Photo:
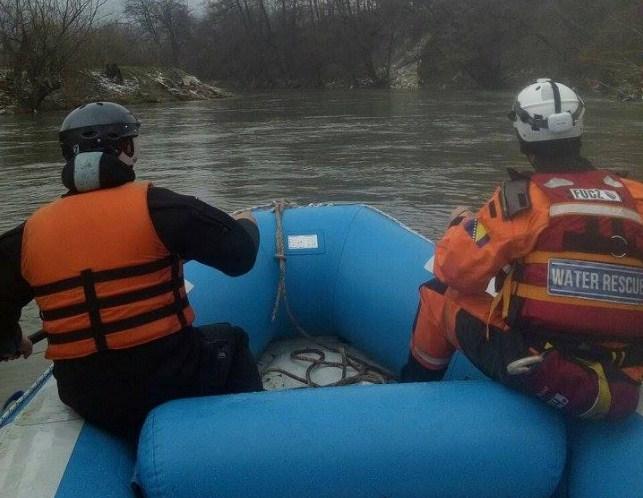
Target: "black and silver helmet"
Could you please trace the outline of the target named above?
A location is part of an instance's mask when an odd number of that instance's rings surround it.
[[[125,138],[138,136],[140,124],[134,115],[127,109],[119,104],[108,102],[97,102],[83,105],[72,111],[63,121],[59,134],[59,139],[63,155],[66,160],[70,160],[80,152],[99,151],[118,153],[120,141]]]

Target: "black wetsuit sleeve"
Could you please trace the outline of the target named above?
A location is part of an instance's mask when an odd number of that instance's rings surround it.
[[[254,265],[259,245],[259,232],[257,226],[249,220],[235,220],[226,213],[203,202],[194,197],[181,195],[167,189],[152,186],[148,192],[148,202],[151,219],[159,237],[168,250],[179,255],[186,260],[194,260],[215,268],[231,276],[241,275],[249,271]]]
[[[31,288],[21,275],[21,250],[24,224],[0,236],[0,355],[16,353],[22,335],[19,323],[22,308],[33,299],[33,293]]]

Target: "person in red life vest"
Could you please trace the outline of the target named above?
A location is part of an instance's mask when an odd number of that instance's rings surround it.
[[[174,398],[262,390],[261,380],[244,331],[227,323],[193,328],[194,314],[189,304],[183,278],[183,260],[195,260],[235,277],[253,268],[259,244],[259,232],[251,212],[245,212],[235,218],[195,198],[135,180],[134,166],[138,155],[139,121],[125,108],[114,103],[100,102],[81,106],[65,117],[59,136],[65,163],[61,176],[68,193],[39,209],[24,224],[0,236],[0,355],[6,360],[31,353],[31,344],[21,333],[19,322],[22,307],[35,298],[48,342],[46,357],[53,360],[60,399],[90,421],[119,434],[135,435],[149,410]]]
[[[572,89],[548,79],[540,79],[519,92],[510,115],[522,150],[535,172],[510,171],[510,176],[476,215],[463,208],[454,212],[446,233],[436,246],[434,262],[434,279],[421,286],[419,306],[412,333],[410,358],[402,373],[403,380],[441,380],[455,349],[461,350],[487,376],[506,385],[535,396],[567,414],[584,418],[622,419],[637,409],[643,369],[643,184],[593,166],[580,155],[585,105]],[[495,288],[488,285],[495,277]]]

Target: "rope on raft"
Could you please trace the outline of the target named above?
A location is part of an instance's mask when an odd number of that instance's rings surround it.
[[[279,373],[312,387],[337,386],[355,384],[363,382],[374,383],[386,383],[393,379],[385,370],[350,353],[342,345],[336,348],[323,343],[306,331],[301,325],[292,311],[288,298],[286,283],[286,259],[282,219],[284,210],[294,205],[290,202],[283,200],[273,202],[276,224],[275,236],[276,248],[275,257],[279,263],[280,274],[276,297],[272,315],[272,322],[276,319],[280,304],[283,301],[286,312],[292,324],[300,335],[320,347],[340,355],[341,361],[327,361],[324,350],[316,348],[306,348],[295,350],[290,353],[291,360],[296,361],[310,362],[304,378],[280,368],[268,368],[261,373]],[[341,378],[334,383],[321,385],[312,380],[312,375],[315,370],[326,367],[339,368],[342,372]],[[348,376],[348,367],[353,369],[358,373]]]

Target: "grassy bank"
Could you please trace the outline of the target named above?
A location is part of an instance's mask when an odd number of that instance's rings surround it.
[[[41,106],[41,110],[70,109],[84,102],[104,100],[123,104],[154,103],[194,100],[205,100],[229,96],[229,93],[212,85],[203,82],[196,77],[179,69],[148,66],[114,66],[106,68],[87,69],[68,73],[63,76],[62,86],[46,98]],[[0,114],[7,113],[22,112],[11,95],[11,87],[7,71],[0,71]]]

